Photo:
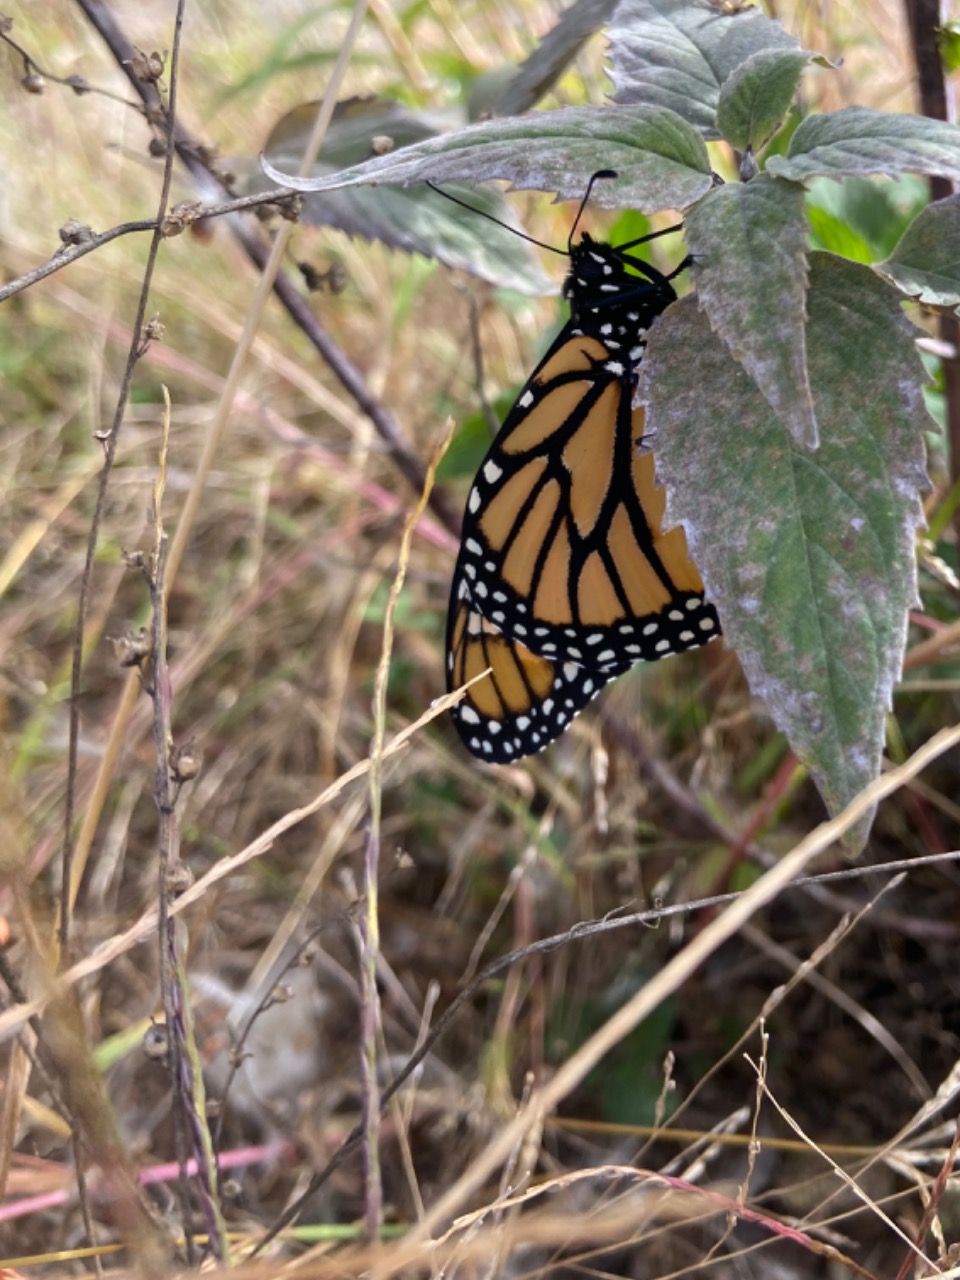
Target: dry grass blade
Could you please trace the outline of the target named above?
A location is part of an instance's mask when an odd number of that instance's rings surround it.
[[[906,1247],[915,1257],[915,1261],[930,1269],[931,1274],[937,1273],[932,1262],[904,1231],[862,1187],[856,1178],[852,1177],[810,1138],[770,1091],[765,1082],[761,1082],[764,1093],[776,1110],[800,1139],[809,1144],[811,1150],[817,1153],[830,1167],[843,1184],[875,1214],[892,1233],[899,1238]]]
[[[943,753],[960,744],[960,725],[937,734],[905,763],[866,788],[836,819],[822,824],[732,904],[635,996],[606,1022],[602,1028],[562,1065],[549,1083],[531,1099],[529,1106],[493,1139],[465,1175],[433,1207],[424,1221],[414,1228],[402,1252],[420,1246],[474,1194],[506,1158],[527,1129],[541,1122],[603,1056],[688,978],[706,958],[821,853],[828,848],[880,800],[893,793]],[[393,1263],[375,1269],[377,1280],[396,1273]]]
[[[195,903],[201,901],[214,886],[271,848],[278,837],[329,805],[343,793],[350,784],[366,776],[372,761],[366,759],[357,763],[306,805],[288,813],[238,853],[220,861],[180,895],[169,911],[172,916],[178,915]],[[158,918],[156,910],[151,908],[129,928],[100,946],[94,953],[66,969],[43,995],[12,1007],[0,1014],[0,1041],[21,1027],[27,1020],[41,1012],[62,991],[68,990],[84,979],[98,972],[156,933]],[[464,690],[460,689],[437,699],[418,719],[397,733],[383,748],[382,758],[386,759],[403,750],[423,727],[442,715],[462,698]],[[475,678],[483,680],[485,672]]]
[[[269,1261],[233,1265],[235,1280],[264,1280],[289,1264],[316,1280],[353,1275],[670,1275],[735,1269],[746,1280],[775,1274],[908,1274],[915,1260],[874,1204],[945,1269],[951,1265],[950,1181],[956,1161],[955,957],[960,940],[955,730],[957,622],[954,498],[934,439],[929,534],[919,565],[925,612],[912,616],[908,664],[923,678],[896,688],[875,829],[855,867],[834,846],[814,789],[756,707],[729,645],[645,665],[616,683],[545,753],[500,769],[467,758],[445,716],[445,619],[463,506],[492,432],[567,316],[561,302],[492,287],[311,219],[290,230],[301,197],[256,212],[257,152],[289,116],[300,122],[285,173],[335,109],[321,168],[384,154],[410,130],[448,128],[541,56],[559,22],[549,0],[506,0],[499,6],[355,4],[189,5],[173,83],[172,29],[157,7],[79,0],[69,6],[16,4],[0,18],[0,146],[7,176],[0,205],[0,371],[5,395],[0,474],[0,1032],[5,1086],[0,1126],[0,1224],[20,1256],[61,1273],[93,1254],[74,1245],[155,1246],[102,1264],[173,1275],[173,1240],[194,1230],[194,1262],[271,1244]],[[777,10],[787,32],[845,57],[843,77],[822,67],[804,83],[815,113],[856,97],[885,110],[915,110],[903,64],[902,0],[872,0],[829,26],[793,0]],[[881,222],[892,237],[919,195],[907,184],[812,186],[807,213],[827,249],[842,256]],[[518,127],[537,130],[545,110],[604,101],[606,44],[598,33]],[[532,194],[502,193],[512,212],[542,244],[565,245],[575,211]],[[589,201],[581,228],[612,245],[635,242],[661,226]],[[411,187],[392,223],[429,248],[448,225]],[[458,426],[414,539],[404,521],[423,489],[430,446],[448,417]],[[456,235],[479,241],[498,279],[521,268],[485,221],[462,210]],[[60,892],[69,717],[75,716],[74,863]],[[151,233],[165,234],[149,289],[150,349],[135,333]],[[103,420],[125,399],[124,420],[102,502]],[[156,682],[120,665],[150,632],[155,605]],[[742,1055],[763,1056],[764,1083],[817,1149],[768,1107]],[[640,249],[665,274],[684,256],[679,236]],[[157,886],[158,848],[173,869],[165,928]],[[80,617],[78,585],[95,518],[100,528]],[[82,679],[70,696],[71,638],[83,629]],[[64,905],[70,944],[57,961],[48,942]],[[150,586],[164,516],[174,546]],[[169,1207],[158,1244],[143,1206]],[[169,212],[157,217],[162,166],[171,176]],[[859,1199],[817,1152],[826,1152],[870,1200]],[[712,157],[729,189],[739,176],[719,149]],[[380,187],[361,212],[375,221],[389,194]],[[717,3],[731,29],[757,18]],[[107,1182],[84,1169],[114,1162],[121,1173]],[[153,487],[167,432],[163,502]],[[184,1050],[171,1077],[167,1028]],[[815,876],[794,875],[821,848]]]

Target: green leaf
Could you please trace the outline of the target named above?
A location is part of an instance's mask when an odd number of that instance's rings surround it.
[[[595,1099],[607,1124],[624,1125],[652,1125],[656,1118],[658,1101],[663,1095],[662,1063],[676,1029],[677,1005],[675,1000],[664,1000],[644,1021],[621,1039],[585,1078],[582,1088]],[[612,994],[620,997],[622,1003],[615,1006],[610,999],[604,1001],[608,1018],[637,989],[632,973],[626,980],[615,984]],[[676,1098],[668,1099],[668,1113],[675,1109]]]
[[[944,70],[949,75],[954,74],[960,67],[960,23],[953,21],[947,21],[939,30],[939,47]]]
[[[644,363],[649,430],[656,432],[659,474],[668,489],[670,518],[682,520],[694,556],[751,685],[816,781],[832,814],[837,812],[879,772],[886,712],[902,662],[908,609],[916,599],[915,535],[923,520],[918,495],[925,486],[922,433],[931,425],[921,395],[925,375],[897,295],[867,268],[820,253],[811,256],[807,335],[808,368],[823,443],[815,454],[802,450],[689,298],[671,308],[653,329]]]
[[[498,395],[490,406],[491,413],[496,420],[492,428],[483,409],[471,413],[460,422],[438,467],[436,475],[438,482],[445,483],[458,480],[470,481],[476,476],[494,437],[496,424],[502,422],[519,393],[520,387],[515,387]]]
[[[748,184],[730,184],[711,193],[689,211],[685,223],[686,242],[695,260],[698,298],[713,328],[752,378],[796,441],[808,448],[816,448],[818,432],[806,367],[805,318],[807,224],[803,188],[761,174]]]
[[[712,182],[709,158],[701,136],[674,112],[654,107],[608,107],[604,108],[568,108],[510,119],[495,119],[408,146],[326,177],[295,179],[261,160],[265,174],[280,186],[308,193],[352,186],[404,186],[418,182],[509,180],[515,189],[535,189],[557,193],[562,198],[580,198],[598,167],[617,169],[620,179],[596,184],[591,202],[605,207],[635,207],[646,213],[685,207],[708,191]]]
[[[872,177],[850,177],[841,182],[823,177],[813,178],[807,185],[807,205],[811,228],[829,237],[820,247],[866,262],[874,262],[891,254],[900,237],[919,212],[929,201],[929,186],[925,179],[917,175],[907,174],[891,179]],[[844,224],[853,237],[850,251],[838,237],[833,221]],[[831,217],[818,217],[819,210]]]
[[[793,101],[803,70],[817,55],[802,50],[782,49],[763,49],[752,55],[731,73],[721,88],[717,108],[717,125],[724,139],[741,153],[749,147],[758,153],[781,125]]]
[[[955,195],[931,204],[922,211],[904,233],[893,252],[877,269],[903,291],[928,305],[956,308],[960,303],[960,195]]]
[[[651,1124],[655,1118],[657,1102],[663,1091],[662,1060],[669,1047],[677,1016],[676,1002],[668,998],[638,1027],[621,1039],[587,1076],[582,1085],[585,1096],[594,1099],[606,1121],[621,1124]],[[582,1001],[569,995],[561,996],[550,1010],[547,1037],[547,1052],[551,1061],[563,1061],[638,990],[651,976],[643,968],[628,961],[600,999]]]
[[[727,16],[708,4],[681,0],[621,0],[608,30],[616,102],[654,105],[674,110],[710,140],[720,137],[715,121],[721,86],[735,68],[762,49],[799,49],[799,42],[753,7]]]
[[[509,204],[499,191],[451,186],[450,193],[507,224],[504,228],[422,187],[375,192],[367,188],[311,194],[304,199],[303,221],[310,225],[328,225],[408,253],[418,253],[503,287],[536,296],[556,292],[556,284],[543,270]],[[347,100],[338,104],[313,173],[321,176],[361,162],[372,154],[376,137],[387,137],[400,145],[435,136],[441,121],[412,111],[380,97]],[[296,169],[314,123],[316,103],[296,107],[276,124],[267,142],[266,153],[279,168]]]
[[[818,206],[809,206],[807,211],[812,247],[830,252],[854,261],[868,264],[874,260],[875,256],[866,240],[838,216]]]
[[[839,178],[854,175],[920,173],[960,179],[960,129],[944,122],[909,114],[893,114],[854,105],[832,113],[809,117],[795,130],[787,156],[772,156],[767,163],[767,171],[785,179],[803,181],[815,175]]]

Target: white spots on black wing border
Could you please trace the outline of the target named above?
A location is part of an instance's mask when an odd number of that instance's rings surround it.
[[[704,600],[702,593],[680,593],[668,609],[660,614],[626,618],[618,624],[603,629],[539,623],[525,637],[526,646],[542,656],[573,661],[611,678],[626,671],[638,662],[650,661],[702,645],[721,633],[720,625],[714,606]],[[509,623],[506,632],[513,634]]]
[[[559,737],[571,720],[585,708],[610,681],[618,677],[640,661],[654,661],[662,657],[702,646],[721,634],[715,607],[697,593],[688,593],[675,599],[674,605],[657,619],[635,619],[603,632],[579,632],[584,649],[590,646],[587,664],[574,660],[566,631],[578,634],[575,628],[551,628],[540,625],[523,642],[543,658],[554,663],[553,684],[544,700],[532,703],[516,715],[503,714],[498,720],[484,719],[469,702],[469,695],[452,710],[462,740],[476,756],[493,763],[509,763],[540,751]],[[553,633],[557,640],[543,638]]]
[[[460,599],[469,596],[473,608],[509,638],[520,642],[538,656],[590,669],[607,680],[625,672],[640,661],[652,661],[702,645],[721,633],[715,608],[698,593],[679,594],[667,609],[658,614],[624,618],[620,623],[604,628],[552,624],[530,619],[528,606],[499,576],[499,566],[483,545],[482,535],[469,535],[462,544],[460,562],[461,587]]]
[[[509,763],[543,750],[563,733],[572,719],[590,703],[612,677],[580,666],[570,661],[555,667],[553,684],[546,697],[539,703],[532,703],[516,715],[503,714],[497,721],[480,716],[469,701],[469,692],[452,710],[453,719],[466,746],[478,757],[492,763]]]

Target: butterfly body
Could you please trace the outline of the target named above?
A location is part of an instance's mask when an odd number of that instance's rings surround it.
[[[490,667],[452,712],[464,744],[483,760],[506,762],[543,749],[608,682],[634,665],[700,645],[720,633],[716,610],[704,600],[702,580],[689,558],[682,529],[661,530],[666,495],[655,483],[653,459],[644,441],[643,408],[632,408],[647,327],[677,297],[668,277],[638,258],[586,236],[570,250],[571,268],[563,289],[572,314],[520,394],[484,460],[469,494],[448,619],[448,686],[454,689]]]

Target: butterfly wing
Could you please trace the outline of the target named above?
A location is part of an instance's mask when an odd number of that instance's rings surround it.
[[[461,580],[462,596],[451,608],[448,621],[448,686],[454,690],[489,669],[489,674],[470,687],[451,713],[464,744],[477,756],[491,762],[506,763],[536,752],[552,742],[618,671],[600,673],[571,661],[552,660],[537,654],[520,642],[509,638],[475,608],[466,582]]]
[[[704,600],[702,580],[688,553],[683,529],[662,530],[665,494],[655,483],[653,456],[643,451],[644,413],[632,407],[645,326],[675,295],[663,276],[647,284],[609,266],[615,251],[586,239],[575,259],[567,290],[573,315],[524,388],[484,460],[469,495],[452,590],[448,628],[448,685],[452,690],[490,666],[491,674],[472,688],[453,716],[466,746],[483,759],[508,760],[543,749],[606,683],[639,661],[649,661],[705,643],[721,631],[714,607]],[[604,288],[617,291],[609,306]]]
[[[641,452],[643,409],[631,410],[632,379],[598,340],[580,335],[569,337],[527,384],[485,459],[469,496],[455,580],[467,578],[475,607],[501,630],[544,656],[560,654],[601,669],[625,666],[687,648],[716,621],[712,608],[704,611],[702,579],[689,557],[682,529],[661,530],[666,495],[654,482],[653,455]]]

